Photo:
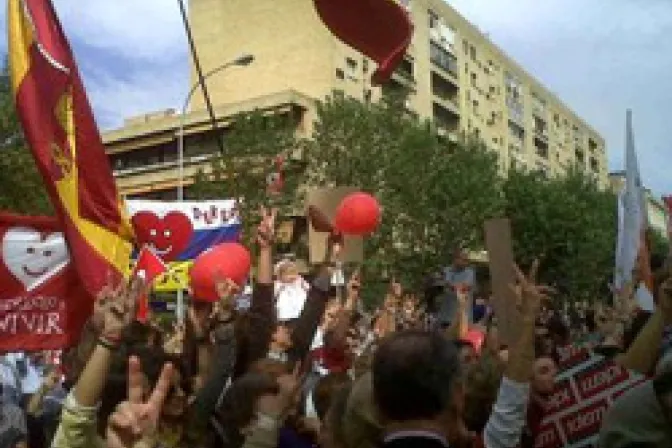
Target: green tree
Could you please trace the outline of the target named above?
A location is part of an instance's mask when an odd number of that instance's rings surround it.
[[[41,177],[38,172],[31,153],[26,144],[22,130],[17,118],[14,102],[7,61],[0,72],[0,210],[33,215],[40,214],[52,214],[53,211]]]
[[[431,124],[405,111],[403,95],[391,95],[376,103],[365,103],[336,94],[319,105],[313,137],[306,145],[305,155],[308,166],[308,184],[317,186],[334,185],[356,187],[375,195],[383,208],[383,218],[380,227],[365,243],[365,268],[375,278],[394,275],[408,283],[416,282],[432,271],[449,262],[452,249],[459,244],[482,248],[482,223],[488,217],[500,214],[504,206],[496,156],[477,141],[468,139],[453,143],[441,138]]]
[[[535,257],[542,260],[541,280],[556,285],[564,297],[573,300],[585,300],[594,301],[607,299],[608,285],[613,276],[617,218],[616,197],[612,192],[600,189],[594,181],[577,170],[572,170],[565,176],[548,179],[538,173],[512,170],[505,182],[504,191],[507,203],[506,214],[512,221],[514,240],[514,252],[522,264],[530,264]]]
[[[260,206],[270,204],[282,208],[295,203],[302,165],[295,162],[292,156],[297,149],[299,144],[295,135],[296,123],[292,116],[266,116],[259,111],[238,115],[224,138],[225,153],[213,155],[207,167],[199,171],[186,194],[189,199],[211,199],[240,198],[239,208],[243,221],[244,235],[251,236],[250,227],[256,225],[257,221],[256,217]],[[281,156],[284,158],[283,169],[284,187],[281,195],[269,195],[267,191],[268,177],[277,171],[276,159]]]

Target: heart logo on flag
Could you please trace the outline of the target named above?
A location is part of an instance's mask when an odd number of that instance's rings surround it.
[[[186,249],[192,236],[193,230],[191,222],[187,216],[181,212],[173,211],[160,218],[155,213],[147,211],[140,211],[132,217],[132,223],[135,230],[138,246],[148,245],[158,255],[165,261],[172,261],[176,259],[178,255]]]
[[[24,227],[16,227],[10,229],[5,233],[2,244],[2,258],[9,271],[25,287],[26,291],[31,291],[37,288],[53,277],[69,264],[70,258],[64,237],[61,233],[47,233]]]

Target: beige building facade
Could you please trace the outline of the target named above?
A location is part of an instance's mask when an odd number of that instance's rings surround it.
[[[646,190],[646,209],[648,217],[648,222],[650,227],[669,240],[669,238],[667,227],[668,219],[668,210],[662,198],[656,197],[650,190]],[[618,193],[622,191],[625,185],[625,171],[618,171],[616,172],[609,173],[609,181],[610,187],[614,193]]]
[[[309,134],[314,117],[315,101],[323,99],[336,90],[364,101],[377,101],[386,89],[404,86],[411,90],[407,105],[408,109],[433,122],[440,133],[455,140],[461,132],[477,135],[499,155],[502,172],[513,166],[542,171],[550,176],[561,174],[575,163],[593,175],[605,187],[608,183],[605,143],[601,136],[443,0],[399,0],[409,13],[415,27],[414,37],[407,55],[390,82],[380,87],[371,85],[370,79],[375,68],[372,62],[334,37],[322,23],[310,0],[191,0],[189,13],[195,41],[204,71],[211,70],[246,53],[254,55],[256,61],[247,67],[230,69],[208,78],[208,87],[222,127],[236,111],[259,108],[290,113],[296,118],[298,132]],[[125,126],[104,136],[115,167],[121,191],[131,195],[156,195],[175,186],[176,135],[181,119],[185,120],[190,138],[187,148],[198,148],[196,156],[187,151],[189,168],[184,172],[190,177],[215,147],[202,136],[207,133],[208,122],[202,95],[196,94],[186,117],[172,111],[129,120]],[[137,151],[150,153],[157,145],[163,147],[161,156],[149,156],[152,168],[148,172]],[[196,74],[192,71],[191,83],[196,82]]]

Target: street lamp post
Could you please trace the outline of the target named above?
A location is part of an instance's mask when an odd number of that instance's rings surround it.
[[[180,114],[180,124],[178,134],[178,177],[179,179],[177,195],[180,202],[184,200],[184,136],[185,118],[189,104],[194,94],[200,85],[200,82],[196,82],[191,87],[184,101]],[[205,81],[210,77],[228,68],[235,66],[246,66],[250,64],[254,61],[254,56],[250,54],[244,54],[236,59],[225,63],[211,70],[204,75],[203,80]]]
[[[186,97],[180,112],[180,122],[178,134],[178,189],[177,194],[179,203],[184,200],[184,136],[185,118],[189,104],[195,92],[201,84],[200,80],[193,84]],[[250,54],[244,54],[236,59],[225,63],[207,72],[203,77],[203,83],[210,77],[228,68],[235,66],[243,67],[248,65],[254,61],[254,56]],[[178,322],[184,322],[184,296],[182,287],[179,287],[177,293],[177,304],[176,311]],[[216,132],[216,122],[213,117],[213,126]]]

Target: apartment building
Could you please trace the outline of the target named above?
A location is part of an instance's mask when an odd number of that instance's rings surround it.
[[[654,230],[667,239],[669,239],[667,225],[669,217],[667,207],[661,198],[653,194],[650,190],[646,190],[646,209],[650,228]],[[615,193],[620,193],[625,186],[626,179],[626,175],[625,171],[615,171],[608,174],[610,189]]]
[[[372,86],[370,80],[374,67],[372,62],[334,37],[321,22],[310,0],[191,0],[189,13],[195,41],[204,70],[208,71],[245,53],[253,54],[256,62],[244,68],[228,70],[208,78],[208,85],[221,128],[225,128],[233,112],[256,108],[293,114],[299,133],[310,133],[316,102],[337,90],[364,101],[377,101],[387,89],[410,88],[407,108],[422,117],[431,119],[440,133],[455,140],[461,132],[475,134],[500,155],[500,166],[503,172],[513,166],[540,171],[550,176],[561,174],[576,163],[591,174],[604,186],[608,184],[605,142],[599,134],[443,0],[399,0],[409,13],[415,26],[413,41],[406,57],[388,84]],[[173,111],[131,119],[125,127],[104,135],[122,191],[132,195],[169,196],[177,181],[175,166],[178,128],[184,123],[188,139],[186,183],[213,147],[202,95],[196,95],[186,117]]]

